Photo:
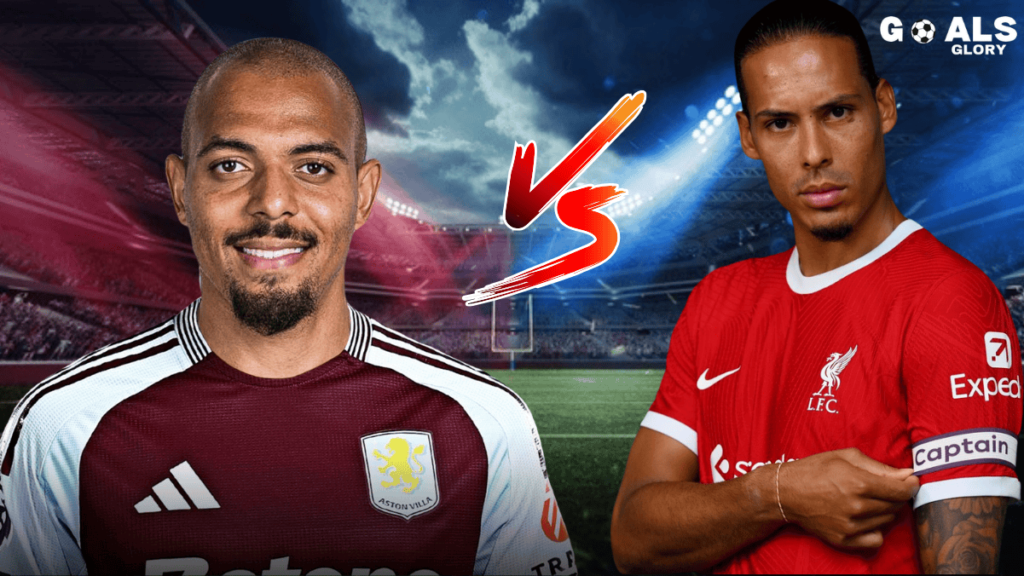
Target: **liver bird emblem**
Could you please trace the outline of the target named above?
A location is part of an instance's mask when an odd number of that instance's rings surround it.
[[[857,347],[855,346],[842,355],[835,353],[830,354],[827,362],[821,371],[820,375],[823,381],[821,389],[812,395],[817,396],[833,397],[833,388],[837,391],[841,383],[839,375],[849,363],[857,351]]]

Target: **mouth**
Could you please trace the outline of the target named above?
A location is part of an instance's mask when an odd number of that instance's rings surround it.
[[[236,245],[235,248],[245,262],[251,267],[258,270],[268,270],[285,268],[296,264],[309,248],[305,246]]]
[[[316,247],[318,243],[318,237],[311,232],[299,230],[285,221],[274,226],[262,219],[247,230],[230,234],[225,240],[225,244],[235,249],[245,264],[256,270],[275,270],[294,266],[302,259],[306,252]]]
[[[842,199],[842,194],[845,189],[845,187],[830,183],[826,183],[807,187],[798,194],[810,206],[817,209],[825,209],[834,207],[841,203]]]

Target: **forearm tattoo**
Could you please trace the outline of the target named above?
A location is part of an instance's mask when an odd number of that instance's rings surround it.
[[[926,504],[915,511],[919,541],[919,548],[923,572],[928,573],[957,574],[995,574],[999,569],[998,563],[1003,525],[1008,501],[1002,497],[971,497],[943,500]]]

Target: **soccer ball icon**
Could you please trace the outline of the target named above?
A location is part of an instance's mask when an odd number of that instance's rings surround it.
[[[917,21],[912,25],[911,34],[915,41],[921,44],[927,44],[933,40],[935,33],[935,26],[928,20],[922,19]]]

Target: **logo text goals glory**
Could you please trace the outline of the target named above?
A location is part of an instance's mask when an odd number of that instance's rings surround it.
[[[938,33],[939,27],[926,18],[916,20],[909,28],[910,37],[918,44],[928,44],[942,36],[943,42],[951,44],[951,52],[955,55],[970,56],[1003,55],[1007,43],[1014,41],[1017,37],[1015,18],[1003,16],[990,20],[980,17],[970,17],[969,22],[960,16],[954,16],[946,29],[944,37]],[[886,42],[904,42],[904,25],[900,17],[890,16],[882,20],[880,26],[880,35]]]

